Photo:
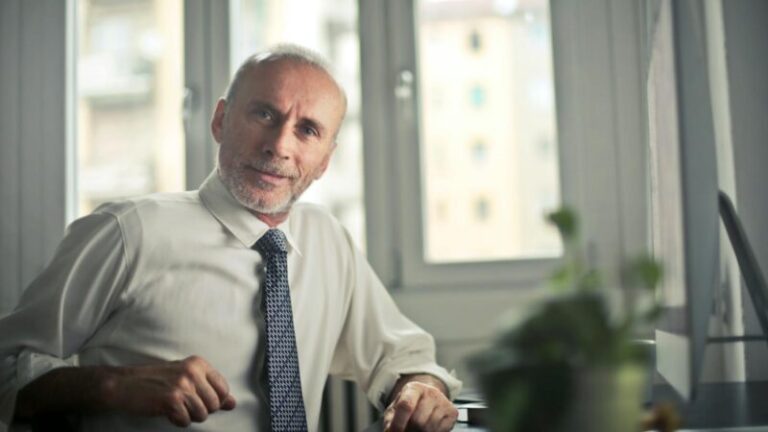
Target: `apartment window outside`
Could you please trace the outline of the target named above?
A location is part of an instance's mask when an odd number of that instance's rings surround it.
[[[103,0],[82,0],[78,2],[77,31],[77,88],[76,111],[77,133],[77,215],[87,214],[101,203],[154,192],[183,191],[185,179],[182,114],[183,76],[183,17],[182,0],[127,0],[119,2]]]
[[[482,39],[480,34],[475,28],[470,34],[469,40],[469,44],[470,48],[473,52],[479,52],[482,48]]]
[[[561,255],[562,247],[554,229],[545,223],[545,214],[560,204],[560,190],[550,16],[548,0],[521,0],[514,2],[495,2],[479,0],[419,0],[416,4],[416,57],[420,101],[433,101],[435,92],[440,92],[446,109],[436,110],[433,103],[419,104],[421,160],[423,257],[426,264],[440,264],[485,261],[556,258]],[[443,217],[438,197],[449,197],[451,201],[471,208],[471,216]],[[494,35],[494,44],[482,44],[477,28]],[[446,154],[441,160],[435,159],[437,146]],[[479,189],[484,194],[482,199],[475,198]],[[547,151],[542,151],[541,142],[546,142]],[[478,134],[484,137],[482,142],[477,141]],[[483,168],[480,174],[477,168],[481,163]]]
[[[480,108],[484,106],[486,102],[486,91],[482,85],[476,85],[471,88],[470,95],[470,100],[472,105],[476,108]]]
[[[338,144],[325,175],[306,191],[300,200],[318,203],[328,207],[348,230],[360,248],[365,251],[365,224],[363,196],[361,96],[359,46],[359,35],[357,29],[357,2],[353,0],[230,0],[231,49],[231,67],[232,73],[250,55],[279,43],[295,43],[314,50],[324,56],[335,69],[334,73],[347,93],[348,103],[346,118],[338,136]]]
[[[489,210],[490,205],[487,199],[483,197],[476,200],[475,202],[474,213],[475,219],[479,222],[486,222],[490,215],[490,208]]]
[[[471,155],[473,159],[477,166],[482,166],[486,161],[488,157],[488,153],[487,146],[483,140],[477,140],[471,148]]]

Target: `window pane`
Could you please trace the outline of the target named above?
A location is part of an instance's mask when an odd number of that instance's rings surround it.
[[[560,197],[549,4],[547,0],[490,1],[484,0],[418,0],[418,56],[421,121],[420,128],[425,241],[424,248],[426,262],[446,262],[553,257],[560,255],[561,247],[556,231],[544,222],[544,214],[559,205]]]
[[[307,190],[301,200],[322,204],[329,208],[346,227],[358,245],[365,250],[362,166],[362,135],[360,107],[361,87],[360,83],[359,38],[357,30],[357,2],[353,0],[231,0],[232,46],[232,73],[249,55],[279,43],[295,43],[317,51],[333,65],[335,74],[348,95],[348,108],[346,118],[338,137],[338,144],[330,165],[323,177]]]
[[[78,63],[77,133],[78,167],[77,171],[79,214],[85,214],[103,202],[152,192],[184,190],[184,150],[182,116],[183,55],[182,38],[182,0],[81,0],[78,4]]]

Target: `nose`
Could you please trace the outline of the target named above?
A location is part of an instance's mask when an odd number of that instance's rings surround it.
[[[262,152],[272,158],[282,159],[286,160],[290,159],[290,155],[292,150],[294,137],[290,129],[284,125],[280,125],[282,126],[273,128],[264,138],[262,144]]]

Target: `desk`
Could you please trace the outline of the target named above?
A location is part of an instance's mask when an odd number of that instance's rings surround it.
[[[716,383],[700,384],[697,397],[693,402],[686,404],[669,385],[657,385],[653,387],[653,403],[667,402],[676,406],[683,419],[683,427],[678,432],[768,432],[768,381],[759,381],[742,383]],[[468,425],[464,423],[457,423],[453,431],[464,431],[487,432],[486,428]],[[380,420],[367,428],[364,432],[382,432],[382,426]]]
[[[477,426],[471,426],[465,423],[456,423],[452,431],[464,431],[485,432],[489,432],[489,430],[485,428]],[[364,430],[363,432],[383,432],[383,427],[380,419]]]
[[[768,431],[768,381],[759,381],[742,383],[714,383],[700,384],[697,396],[691,403],[684,403],[669,385],[656,385],[653,389],[653,403],[668,402],[676,406],[683,419],[683,430],[707,431],[711,430],[744,431]]]

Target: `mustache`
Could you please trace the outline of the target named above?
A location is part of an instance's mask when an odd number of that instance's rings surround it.
[[[248,163],[246,165],[257,170],[273,175],[290,178],[292,179],[298,177],[298,172],[293,168],[287,165],[268,160],[256,160]]]

